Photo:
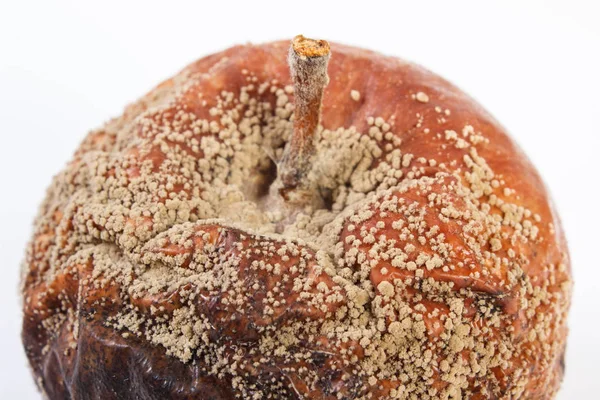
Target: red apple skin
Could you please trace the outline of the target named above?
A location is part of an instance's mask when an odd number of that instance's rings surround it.
[[[355,126],[360,133],[369,131],[368,116],[394,120],[392,134],[402,139],[401,152],[438,161],[435,166],[425,165],[422,174],[430,177],[441,171],[450,174],[435,182],[430,191],[442,193],[459,179],[451,173],[466,169],[463,159],[470,149],[458,148],[435,138],[435,132],[460,131],[468,124],[490,141],[478,144],[477,152],[517,195],[509,200],[538,215],[541,227],[536,240],[518,244],[518,250],[527,260],[522,269],[534,286],[542,289],[552,295],[536,307],[536,313],[554,320],[546,336],[523,344],[511,360],[510,368],[492,370],[495,380],[468,383],[469,399],[551,399],[558,390],[564,371],[564,351],[567,337],[566,314],[569,308],[571,276],[568,250],[562,228],[543,182],[533,166],[498,122],[473,100],[446,81],[419,66],[362,49],[332,43],[332,55],[329,67],[330,82],[325,91],[321,124],[327,129]],[[40,210],[40,217],[28,252],[23,279],[23,343],[37,384],[48,399],[235,399],[236,393],[230,375],[216,377],[204,373],[201,358],[185,363],[165,353],[165,349],[134,335],[124,337],[121,331],[105,326],[105,321],[123,308],[118,283],[99,288],[92,283],[93,261],[65,265],[50,281],[44,278],[47,270],[56,268],[56,253],[65,261],[72,251],[69,240],[74,237],[73,212],[47,201]],[[277,80],[282,87],[290,82],[286,55],[289,43],[281,41],[267,44],[238,46],[196,61],[175,77],[164,82],[126,110],[122,116],[110,122],[105,128],[89,133],[67,168],[74,172],[90,151],[111,151],[123,160],[120,172],[133,179],[144,161],[150,160],[157,169],[166,159],[159,147],[148,151],[151,138],[143,137],[141,127],[136,126],[136,117],[153,106],[165,109],[183,107],[200,119],[219,120],[209,113],[213,100],[224,90],[238,95],[241,87],[247,84],[247,70],[262,82]],[[256,300],[251,309],[230,322],[237,309],[223,305],[219,296],[198,297],[196,307],[214,319],[215,330],[209,334],[231,349],[257,339],[256,327],[284,324],[291,320],[326,318],[326,313],[290,295],[289,307],[276,308],[274,318],[264,319],[263,289],[275,286],[275,277],[251,269],[251,259],[239,265],[250,297]],[[305,366],[319,372],[323,379],[311,389],[297,376],[282,376],[276,361],[251,373],[257,386],[274,398],[335,399],[339,393],[346,400],[366,395],[360,377],[341,380],[341,375],[350,370],[335,353]],[[473,278],[472,273],[483,271],[484,266],[475,262],[475,269],[458,268],[447,273],[438,268],[424,273],[437,281],[452,282],[456,291],[466,287],[486,295],[512,323],[499,325],[489,336],[491,343],[511,328],[513,341],[524,343],[535,321],[520,310],[519,301],[533,301],[532,293],[506,292],[502,283],[508,272],[504,270],[484,278]],[[279,247],[277,240],[246,235],[240,230],[215,223],[201,226],[209,235],[208,242],[227,255],[268,243]],[[474,260],[459,226],[434,220],[454,248],[462,250],[456,261]],[[130,300],[146,313],[151,305],[173,310],[179,307],[176,290]],[[380,264],[371,271],[370,278],[375,289],[382,280],[413,277],[415,273]],[[147,252],[183,255],[204,249],[205,241],[198,238],[190,249],[170,242]],[[370,390],[373,398],[386,398],[398,383],[383,379]],[[42,321],[68,309],[74,314],[50,331]],[[399,195],[419,205],[428,204],[426,193],[413,188]],[[296,390],[271,391],[263,382],[274,377],[295,386]],[[205,75],[175,100],[173,93],[190,75]],[[330,348],[324,336],[309,344],[324,354]],[[513,378],[516,370],[527,371],[526,382],[517,387]],[[448,385],[438,373],[430,386],[442,389]],[[298,259],[278,260],[289,274]],[[259,97],[275,105],[276,96],[267,90]],[[390,213],[384,219],[386,227],[403,216]],[[470,206],[457,197],[453,206],[462,211]],[[398,240],[398,246],[421,245],[415,240]],[[428,94],[427,103],[414,99],[419,91]],[[344,300],[327,305],[335,313]],[[424,317],[427,327],[433,327],[436,318]],[[341,232],[342,241],[349,234],[347,221]],[[329,286],[335,285],[327,275],[318,276]],[[492,193],[501,199],[507,198],[501,188]],[[358,101],[349,94],[351,89],[361,93]],[[309,264],[303,273],[312,274],[315,266]],[[373,226],[378,220],[366,220],[360,224]],[[430,304],[442,309],[442,314],[451,312],[440,304]],[[440,333],[430,328],[430,340]],[[392,272],[385,275],[380,272],[383,266]],[[474,304],[467,313],[477,314]],[[423,132],[423,126],[432,129],[428,135]],[[107,239],[119,248],[115,237]],[[139,225],[140,219],[126,223]],[[508,238],[501,248],[509,248]],[[360,250],[368,254],[368,244]],[[260,289],[253,289],[254,283],[260,283]],[[111,299],[99,305],[98,299]],[[408,302],[415,293],[407,293]],[[490,71],[490,79],[498,78]]]

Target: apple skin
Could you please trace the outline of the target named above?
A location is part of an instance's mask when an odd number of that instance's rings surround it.
[[[521,266],[534,287],[551,276],[552,284],[543,289],[555,295],[540,304],[535,312],[556,321],[548,336],[528,342],[513,359],[510,368],[492,370],[495,380],[485,384],[473,381],[467,384],[471,399],[549,399],[556,393],[563,375],[571,276],[568,252],[564,234],[543,182],[529,160],[506,133],[503,127],[472,99],[446,81],[419,66],[363,49],[333,44],[329,71],[330,81],[324,96],[321,124],[326,130],[354,126],[360,132],[369,132],[368,116],[394,121],[392,133],[402,139],[401,152],[438,161],[435,166],[425,165],[420,175],[433,177],[441,171],[449,174],[432,182],[432,191],[442,193],[459,179],[453,173],[466,168],[463,160],[469,149],[455,147],[435,138],[435,132],[461,131],[467,123],[489,140],[478,145],[477,152],[518,197],[510,200],[539,216],[542,226],[535,241],[518,244],[519,253],[528,261]],[[42,277],[53,266],[50,253],[70,252],[68,241],[74,229],[64,203],[56,208],[47,201],[41,208],[40,217],[27,257],[23,282],[24,313],[22,338],[37,384],[48,399],[233,399],[236,395],[231,375],[213,376],[203,373],[204,361],[198,358],[186,363],[165,353],[165,349],[135,335],[123,336],[122,332],[105,326],[105,321],[123,308],[116,284],[100,288],[88,283],[94,267],[92,260],[67,266],[49,281]],[[133,105],[128,106],[123,115],[88,135],[67,168],[75,169],[90,152],[123,152],[124,168],[132,178],[145,160],[159,166],[166,158],[159,150],[141,151],[149,139],[142,136],[135,117],[154,107],[174,110],[181,105],[201,119],[218,120],[210,113],[211,103],[223,90],[237,94],[247,82],[247,70],[257,77],[258,82],[290,83],[289,70],[285,57],[289,43],[284,41],[260,45],[237,46],[194,62],[175,77],[164,82]],[[214,331],[208,333],[226,347],[251,346],[258,336],[257,327],[284,324],[291,320],[324,318],[344,304],[345,299],[329,304],[326,312],[291,296],[287,306],[278,308],[273,318],[264,318],[263,289],[275,286],[277,278],[251,269],[249,259],[240,265],[249,298],[255,300],[244,313],[223,305],[220,297],[198,298],[196,307],[214,319]],[[359,398],[366,394],[359,376],[342,380],[342,375],[351,371],[323,338],[309,344],[326,355],[306,366],[323,377],[313,388],[303,386],[300,376],[283,376],[276,361],[250,373],[256,385],[274,398],[335,399],[339,393],[345,399]],[[470,274],[483,271],[484,266],[475,263],[475,269],[437,270],[425,271],[425,278],[454,283],[456,290],[467,287],[487,297],[508,317],[515,342],[525,341],[535,321],[519,309],[520,294],[502,289],[507,270],[479,280]],[[267,244],[281,246],[277,239],[247,235],[242,230],[217,223],[204,223],[200,228],[208,234],[208,242],[224,255]],[[141,310],[162,306],[170,310],[180,307],[176,291],[135,299]],[[146,251],[171,255],[203,251],[207,241],[197,239],[190,249],[174,243],[146,247]],[[463,261],[471,256],[459,226],[436,221],[449,242],[463,250]],[[74,315],[50,332],[41,322],[60,309],[70,309]],[[397,384],[383,380],[369,392],[376,398],[385,398]],[[398,194],[425,206],[428,198],[416,188]],[[173,93],[191,74],[203,76],[176,99]],[[276,390],[262,384],[273,377],[288,383],[288,388]],[[375,287],[388,278],[375,267],[369,277]],[[527,371],[527,380],[517,388],[513,380],[517,370]],[[415,273],[395,269],[391,276],[402,280]],[[286,271],[291,271],[298,259],[279,260]],[[275,105],[276,96],[267,90],[260,99]],[[444,388],[447,384],[437,374],[431,387]],[[471,206],[457,197],[455,207],[464,211]],[[297,274],[314,274],[316,261]],[[318,276],[330,287],[336,285],[327,274]],[[417,93],[427,93],[428,102],[414,100]],[[345,222],[340,237],[342,241],[350,234]],[[384,221],[388,227],[400,216],[391,215]],[[490,341],[509,327],[504,325],[491,335]],[[508,197],[498,188],[493,194],[502,199]],[[361,93],[358,101],[349,94],[351,89]],[[119,246],[118,238],[110,237],[105,241]],[[421,127],[429,127],[435,131],[425,135]],[[99,307],[98,299],[113,299]],[[549,272],[547,265],[564,265]],[[306,251],[315,255],[315,250],[299,244]],[[368,220],[360,223],[370,226],[378,221]],[[223,322],[237,313],[235,322]],[[372,165],[383,162],[384,155]],[[426,324],[436,322],[426,317]]]

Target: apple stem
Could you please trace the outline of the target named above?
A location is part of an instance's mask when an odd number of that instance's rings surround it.
[[[292,41],[289,52],[288,61],[294,88],[294,118],[293,133],[289,144],[285,151],[279,166],[279,175],[284,191],[308,185],[306,177],[310,171],[315,148],[314,139],[320,120],[322,100],[324,89],[328,82],[327,67],[330,56],[330,47],[328,42],[324,40],[315,40],[306,38],[299,34]]]

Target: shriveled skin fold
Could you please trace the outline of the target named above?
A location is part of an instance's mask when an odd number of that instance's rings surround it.
[[[540,176],[496,121],[456,87],[418,66],[368,51],[334,44],[311,175],[323,208],[291,209],[269,189],[292,129],[293,98],[286,61],[287,41],[257,46],[238,46],[199,60],[127,108],[123,115],[88,135],[65,170],[56,177],[41,208],[23,268],[23,341],[38,387],[47,399],[538,399],[553,399],[563,375],[567,312],[571,293],[570,263],[564,235]]]

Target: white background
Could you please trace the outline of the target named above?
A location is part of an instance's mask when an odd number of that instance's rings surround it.
[[[382,2],[371,0],[338,2],[286,0],[273,2],[247,1],[237,4],[214,0],[208,6],[205,2],[93,1],[68,2],[0,0],[0,260],[3,275],[0,279],[0,399],[38,399],[20,344],[20,314],[18,300],[18,270],[36,209],[52,176],[62,168],[87,131],[120,112],[124,106],[195,59],[234,44],[290,38],[298,33],[364,47],[413,60],[444,76],[475,97],[506,126],[540,170],[553,195],[567,231],[576,283],[571,313],[566,376],[559,399],[593,399],[600,393],[600,322],[600,201],[598,186],[600,171],[600,7],[597,1],[440,1]]]

